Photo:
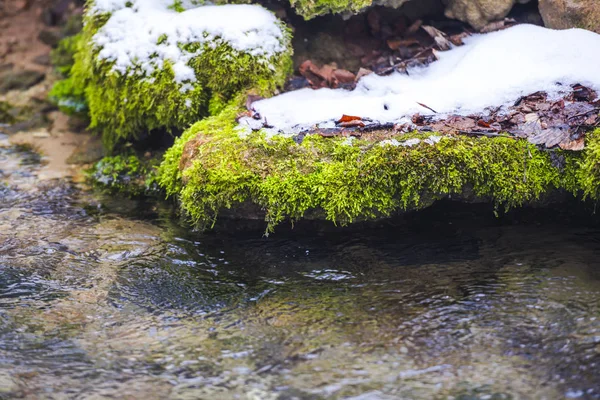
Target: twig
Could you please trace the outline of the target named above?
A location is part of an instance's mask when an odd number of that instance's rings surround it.
[[[418,102],[416,103],[423,107],[431,111],[435,114],[437,114],[437,111],[436,111],[430,107],[422,103]]]
[[[499,137],[515,139],[515,140],[520,138],[513,136],[509,136],[491,132],[481,131],[472,131],[456,130],[461,134],[470,134],[483,136],[492,137]],[[506,132],[509,133],[511,132]]]
[[[392,66],[380,71],[378,75],[386,75],[391,72],[392,72],[398,68],[403,67],[401,68],[406,68],[407,64],[412,61],[416,60],[416,59],[424,54],[428,51],[433,50],[433,46],[429,46],[412,57],[399,63],[392,65]]]
[[[567,117],[567,122],[568,121],[575,118],[588,115],[589,114],[595,112],[600,112],[600,108],[595,108],[586,112],[574,115],[568,118]]]

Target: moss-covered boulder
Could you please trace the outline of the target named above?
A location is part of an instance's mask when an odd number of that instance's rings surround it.
[[[343,224],[389,216],[403,210],[413,210],[429,206],[437,199],[452,197],[466,201],[487,200],[503,209],[535,202],[556,191],[585,194],[597,199],[600,175],[599,134],[589,136],[586,152],[544,151],[526,141],[510,137],[490,138],[476,138],[464,136],[441,136],[433,133],[421,134],[400,134],[389,132],[377,132],[364,139],[308,135],[299,143],[298,137],[274,136],[264,131],[248,133],[238,125],[235,118],[239,110],[232,105],[219,115],[196,123],[180,137],[167,153],[159,170],[159,183],[169,195],[177,197],[185,214],[199,227],[210,226],[219,214],[229,209],[241,208],[248,218],[248,204],[262,212],[269,230],[285,219],[320,218]]]
[[[197,6],[189,2],[166,0],[96,0],[88,5],[82,37],[70,75],[72,81],[53,91],[58,100],[62,92],[68,94],[67,100],[83,90],[89,110],[92,127],[102,132],[104,144],[111,149],[119,140],[134,138],[142,132],[158,129],[171,130],[183,129],[202,117],[219,111],[227,101],[241,91],[251,87],[265,93],[274,91],[284,80],[291,67],[290,33],[287,28],[268,11],[256,5]]]

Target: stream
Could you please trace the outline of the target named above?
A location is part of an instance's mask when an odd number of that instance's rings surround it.
[[[600,399],[600,230],[597,222],[524,213],[522,218],[495,217],[488,207],[435,207],[406,219],[352,229],[320,228],[306,229],[283,227],[266,239],[261,231],[245,230],[200,234],[182,226],[168,204],[116,199],[86,191],[71,183],[38,180],[40,157],[26,149],[4,146],[0,148],[0,398],[51,399],[334,399],[375,400],[408,399]]]

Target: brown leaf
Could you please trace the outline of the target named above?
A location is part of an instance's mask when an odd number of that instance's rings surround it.
[[[238,121],[242,118],[247,117],[252,117],[252,111],[248,110],[246,111],[240,112],[236,117],[236,121]]]
[[[334,137],[339,135],[340,134],[340,130],[338,129],[323,129],[325,130],[320,130],[317,132],[320,136],[325,137]]]
[[[313,88],[317,88],[326,87],[327,85],[326,79],[321,75],[320,70],[311,60],[305,60],[299,67],[299,71],[301,75],[305,77]]]
[[[334,72],[337,66],[335,64],[335,66],[331,64],[327,64],[325,65],[319,69],[319,74],[326,82],[328,87],[333,87],[335,86],[334,79]]]
[[[387,42],[388,47],[392,50],[396,50],[400,48],[401,47],[408,47],[416,45],[420,45],[419,41],[413,38],[403,39],[397,38],[393,38],[395,39],[388,39]]]
[[[480,119],[477,121],[477,125],[480,127],[490,128],[490,123],[487,122],[482,119]]]
[[[591,102],[597,99],[597,93],[593,90],[585,86],[579,84],[573,85],[573,90],[572,97],[574,101],[580,101]]]
[[[253,109],[252,104],[256,101],[261,100],[264,98],[262,96],[250,94],[247,97],[246,101],[245,106],[247,110],[252,111]]]
[[[512,26],[516,24],[515,20],[511,18],[505,18],[504,20],[500,21],[492,22],[484,26],[480,31],[482,33],[488,33],[497,31],[505,29]]]
[[[583,137],[578,138],[580,139],[570,140],[566,140],[560,143],[559,147],[564,150],[580,151],[585,148],[585,142]]]
[[[443,51],[450,50],[452,46],[447,37],[445,33],[441,31],[434,27],[426,25],[421,26],[434,40],[439,50]]]
[[[356,76],[351,72],[343,69],[337,69],[333,71],[333,77],[335,80],[337,86],[337,83],[354,83],[355,81]]]
[[[372,70],[365,68],[360,68],[356,76],[355,81],[357,82],[363,77],[372,74],[373,72]]]
[[[345,86],[348,84],[354,84],[355,79],[355,75],[349,71],[341,69],[338,69],[336,63],[327,64],[321,67],[316,66],[311,60],[305,60],[299,67],[300,74],[306,78],[310,84],[312,88],[316,89],[326,87],[335,88],[340,85]]]
[[[360,120],[350,120],[352,121],[347,121],[339,123],[338,126],[343,127],[363,127],[366,125]]]
[[[476,122],[473,118],[457,116],[453,116],[447,120],[446,124],[458,130],[465,131],[472,130],[477,126]]]
[[[542,145],[549,148],[553,147],[564,141],[568,140],[570,135],[567,129],[554,128],[550,128],[542,131],[533,136],[528,137],[528,141],[533,144]]]
[[[467,32],[463,32],[461,33],[449,36],[449,41],[456,46],[460,46],[464,45],[463,39],[471,35]]]
[[[419,125],[420,125],[424,124],[425,120],[423,116],[422,116],[418,113],[417,113],[412,116],[411,120],[414,124]]]
[[[345,114],[335,123],[339,123],[337,124],[353,121],[361,121],[362,119],[361,117],[357,116],[345,115]]]

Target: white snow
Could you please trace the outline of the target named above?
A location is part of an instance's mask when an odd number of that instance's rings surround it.
[[[328,121],[337,120],[344,114],[370,118],[380,122],[395,122],[413,114],[432,115],[431,111],[416,103],[421,102],[442,114],[452,113],[466,115],[472,113],[484,112],[486,107],[508,106],[521,96],[544,90],[553,98],[570,89],[568,85],[579,83],[600,91],[600,35],[580,29],[557,31],[531,25],[519,25],[502,31],[473,36],[465,40],[465,45],[443,52],[439,52],[439,60],[426,67],[411,70],[409,76],[398,73],[383,77],[372,74],[361,79],[353,91],[338,89],[302,89],[256,102],[252,105],[270,125],[289,134]]]
[[[436,135],[432,135],[427,138],[423,140],[416,138],[409,139],[404,141],[399,141],[396,139],[389,139],[383,140],[378,143],[380,146],[384,146],[389,145],[395,147],[401,146],[406,147],[412,147],[422,142],[430,145],[434,145],[443,139],[443,137]]]
[[[96,0],[89,11],[94,15],[111,13],[109,20],[93,37],[94,44],[100,48],[99,58],[114,62],[113,70],[123,74],[138,74],[148,76],[168,60],[172,63],[176,82],[193,82],[196,78],[193,70],[188,64],[190,59],[199,54],[182,51],[180,45],[226,42],[236,50],[263,58],[266,63],[268,58],[285,50],[283,43],[284,34],[274,15],[262,7],[254,5],[209,5],[191,8],[179,13],[168,8],[174,0]],[[132,4],[127,8],[126,3]]]

